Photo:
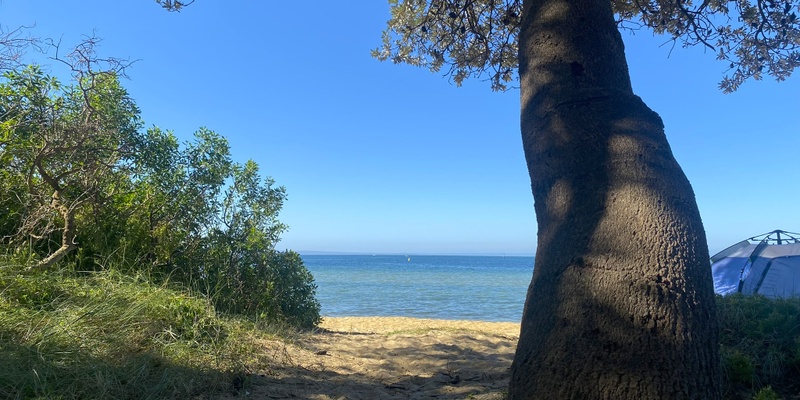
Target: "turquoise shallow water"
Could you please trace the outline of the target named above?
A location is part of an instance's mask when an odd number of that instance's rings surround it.
[[[305,265],[313,275],[318,286],[317,294],[322,306],[322,314],[326,316],[402,316],[422,318],[479,320],[516,322],[520,320],[527,288],[532,276],[533,257],[452,256],[378,255],[302,255]]]

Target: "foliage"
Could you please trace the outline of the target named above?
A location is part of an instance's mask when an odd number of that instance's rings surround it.
[[[736,295],[717,298],[720,328],[721,356],[725,374],[726,397],[731,399],[772,398],[781,394],[786,398],[791,394],[800,392],[800,303],[800,299],[770,299],[759,296],[747,296]]]
[[[57,79],[47,76],[37,67],[29,67],[20,71],[8,71],[4,75],[7,81],[0,86],[0,149],[3,155],[2,163],[14,186],[5,188],[19,200],[16,210],[20,218],[15,236],[16,241],[38,240],[51,240],[57,235],[61,236],[61,246],[38,265],[45,268],[76,248],[74,218],[88,204],[100,204],[113,193],[128,165],[139,125],[138,110],[122,88],[114,72],[87,75],[77,86],[62,86]]]
[[[156,0],[156,4],[157,3],[162,6],[165,10],[170,11],[174,11],[179,12],[185,7],[192,4],[195,0]]]
[[[769,385],[759,390],[753,398],[753,400],[781,400],[781,398]]]
[[[119,83],[118,74],[93,70],[92,49],[83,49],[73,66],[77,84],[66,86],[36,67],[7,72],[0,86],[0,176],[0,233],[5,251],[36,260],[35,269],[49,269],[62,259],[75,270],[96,271],[113,264],[133,275],[143,273],[155,282],[170,282],[209,297],[220,311],[292,324],[307,329],[320,322],[313,279],[295,253],[279,253],[274,247],[286,227],[276,219],[286,197],[284,187],[276,187],[272,178],[261,178],[256,162],[237,163],[232,160],[227,139],[204,127],[195,132],[194,140],[181,145],[173,133],[154,127],[143,131],[138,108]]]
[[[91,274],[74,274],[64,271],[54,272],[24,273],[22,269],[7,266],[9,258],[0,258],[0,348],[0,397],[7,399],[40,398],[85,399],[195,398],[215,393],[240,390],[244,375],[262,370],[271,361],[261,355],[259,340],[271,337],[245,320],[220,317],[208,301],[185,292],[151,284],[141,277],[123,275],[113,269]]]
[[[286,227],[276,219],[285,198],[285,188],[275,187],[273,179],[260,177],[258,165],[251,160],[242,165],[232,162],[227,140],[210,130],[200,129],[195,135],[195,141],[180,150],[171,134],[154,128],[148,133],[161,148],[167,148],[166,157],[159,155],[147,158],[147,162],[158,161],[136,184],[136,193],[149,200],[125,204],[112,214],[130,216],[126,225],[134,228],[132,234],[124,235],[116,246],[136,255],[135,269],[147,264],[147,273],[158,279],[178,281],[210,297],[221,311],[286,322],[305,328],[311,328],[319,322],[319,305],[314,296],[316,287],[311,276],[300,261],[288,263],[273,247]],[[105,234],[114,230],[102,229],[103,221],[94,221],[105,241],[114,241]],[[292,308],[287,302],[299,302]],[[301,314],[289,315],[290,310]]]
[[[508,84],[516,77],[518,47],[517,37],[521,20],[522,0],[500,1],[469,1],[463,2],[444,0],[389,0],[391,17],[383,34],[381,47],[372,51],[372,56],[382,61],[391,60],[395,63],[403,63],[428,68],[433,72],[438,72],[447,65],[446,75],[459,85],[468,77],[480,77],[488,73],[493,90],[508,90]]]
[[[800,63],[800,3],[796,0],[771,0],[709,1],[699,2],[658,0],[643,2],[632,0],[613,0],[612,4],[620,27],[634,29],[645,27],[685,46],[702,45],[714,51],[719,59],[728,64],[730,72],[719,85],[726,92],[734,91],[748,79],[761,79],[765,73],[779,80],[785,80]],[[389,0],[391,17],[382,36],[382,45],[372,52],[373,57],[427,68],[436,73],[446,66],[446,75],[460,85],[465,78],[487,76],[494,90],[506,90],[514,79],[517,67],[517,44],[522,12],[522,0]]]

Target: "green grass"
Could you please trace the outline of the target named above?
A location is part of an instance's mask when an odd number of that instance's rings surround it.
[[[800,299],[769,299],[758,296],[736,296],[717,297],[721,345],[720,350],[724,375],[725,399],[788,399],[800,392]]]
[[[259,339],[274,337],[247,320],[218,316],[208,301],[177,290],[151,284],[145,280],[107,271],[82,275],[68,272],[25,275],[19,268],[0,265],[0,366],[0,399],[162,399],[205,398],[241,390],[250,373],[267,369],[269,362],[259,351]]]

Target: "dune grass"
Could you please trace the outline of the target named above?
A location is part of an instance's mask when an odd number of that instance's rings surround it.
[[[151,284],[146,280],[109,271],[89,273],[50,272],[45,274],[27,274],[12,266],[1,266],[0,271],[0,366],[0,399],[163,399],[206,398],[227,393],[235,394],[243,388],[250,373],[268,368],[269,361],[259,354],[258,341],[275,336],[247,320],[218,316],[209,301],[181,291]]]
[[[800,391],[800,299],[770,299],[759,296],[748,296],[735,295],[717,298],[720,327],[721,354],[724,377],[725,399],[794,399]]]

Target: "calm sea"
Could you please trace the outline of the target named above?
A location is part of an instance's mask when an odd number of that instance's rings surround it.
[[[313,275],[318,286],[317,294],[322,306],[322,314],[326,316],[402,316],[424,318],[519,322],[521,316],[527,288],[532,276],[533,257],[374,255],[302,255],[305,265]]]

